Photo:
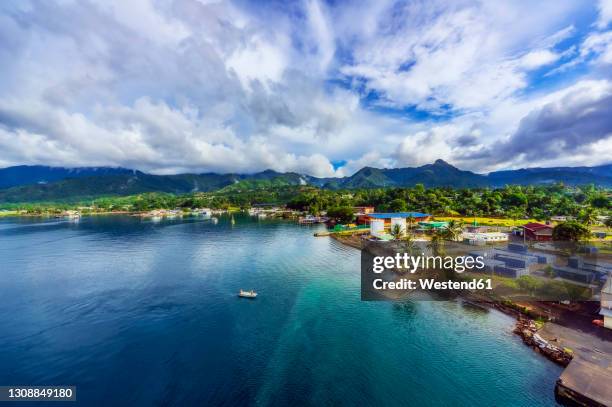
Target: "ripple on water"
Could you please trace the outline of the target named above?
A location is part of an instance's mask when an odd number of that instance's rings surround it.
[[[303,228],[288,222],[259,222],[237,215],[234,227],[224,218],[217,224],[199,220],[145,222],[133,217],[83,218],[77,225],[59,222],[40,223],[0,219],[0,248],[3,258],[0,290],[0,383],[70,383],[79,386],[79,401],[85,405],[112,403],[120,399],[133,404],[276,405],[360,405],[553,406],[553,385],[561,369],[536,356],[511,333],[512,319],[495,312],[481,313],[452,302],[360,302],[359,252],[332,239],[311,237],[316,228]],[[253,301],[236,298],[239,288],[255,288],[261,295]],[[106,390],[110,388],[119,389],[111,396]]]

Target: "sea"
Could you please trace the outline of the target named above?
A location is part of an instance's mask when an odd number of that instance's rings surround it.
[[[191,218],[155,221],[129,216],[90,216],[77,220],[26,218],[0,218],[0,386],[76,386],[76,401],[64,405],[103,406],[192,406],[555,406],[554,385],[562,369],[536,353],[512,333],[514,319],[496,311],[485,311],[464,306],[458,301],[433,301],[369,302],[360,300],[360,252],[327,237],[312,236],[324,226],[302,226],[290,221],[263,219],[238,214],[215,219]],[[237,297],[239,289],[254,289],[259,295],[253,300]]]

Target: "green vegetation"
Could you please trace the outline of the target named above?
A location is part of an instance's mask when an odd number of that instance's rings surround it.
[[[576,242],[590,237],[590,231],[588,227],[588,223],[583,224],[576,221],[569,221],[558,224],[554,227],[553,232],[553,240],[558,241],[569,241]]]
[[[73,208],[77,208],[84,212],[93,211],[143,211],[159,208],[171,208],[208,207],[216,209],[245,208],[258,204],[269,203],[281,205],[285,204],[292,209],[308,212],[317,215],[325,210],[345,223],[353,220],[348,208],[355,206],[373,206],[378,211],[417,211],[433,214],[440,220],[453,220],[470,224],[474,219],[480,224],[511,226],[533,220],[545,221],[556,215],[573,216],[588,225],[595,223],[598,216],[610,214],[612,209],[612,190],[604,188],[597,188],[591,185],[579,187],[567,187],[561,184],[542,186],[508,186],[501,188],[472,188],[458,189],[447,187],[425,188],[421,183],[409,188],[385,188],[346,190],[330,190],[307,185],[278,185],[265,179],[260,181],[240,182],[213,192],[202,192],[179,194],[151,192],[119,197],[113,196],[76,201],[29,202],[0,204],[0,209],[25,211],[32,214]]]
[[[391,228],[390,233],[394,240],[401,240],[404,233],[404,231],[402,228],[399,224],[396,224]]]
[[[353,221],[355,217],[353,208],[350,206],[344,206],[340,207],[333,207],[327,210],[327,215],[332,218],[336,219],[343,223],[349,223]]]

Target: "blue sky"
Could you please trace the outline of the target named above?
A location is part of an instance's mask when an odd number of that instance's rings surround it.
[[[122,166],[156,173],[215,172],[295,171],[318,176],[347,176],[364,166],[393,167],[422,165],[441,158],[462,168],[481,172],[518,167],[607,164],[612,154],[612,0],[588,1],[561,0],[549,1],[324,1],[266,2],[196,0],[58,1],[7,1],[0,4],[0,166],[39,164],[62,166]]]

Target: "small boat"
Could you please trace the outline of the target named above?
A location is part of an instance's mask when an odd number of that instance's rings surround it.
[[[257,293],[253,290],[245,291],[241,289],[240,290],[238,296],[240,297],[247,298],[251,298],[253,299],[257,297]]]

